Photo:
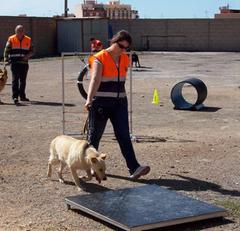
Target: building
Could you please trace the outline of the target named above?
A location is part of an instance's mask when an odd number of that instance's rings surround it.
[[[98,4],[96,0],[84,0],[84,3],[82,4],[78,4],[75,9],[75,14],[77,18],[85,18],[89,17],[98,18],[106,18],[106,11],[103,4]]]
[[[120,0],[111,1],[110,0],[108,4],[98,3],[97,4],[97,0],[84,0],[84,4],[78,4],[75,9],[75,14],[77,18],[90,18],[88,17],[95,18],[99,18],[120,19],[132,19],[139,18],[138,13],[138,11],[132,9],[131,5],[127,4],[122,4],[121,5]]]
[[[240,10],[235,9],[231,9],[230,10],[229,5],[225,6],[219,8],[220,12],[219,14],[215,14],[215,18],[217,19],[221,19],[225,18],[229,19],[229,18],[233,19],[231,18],[240,18]]]
[[[109,4],[107,4],[105,5],[105,9],[107,13],[107,18],[112,19],[133,19],[138,18],[138,12],[134,10],[131,9],[131,5],[125,4],[121,4],[120,1],[110,1]]]

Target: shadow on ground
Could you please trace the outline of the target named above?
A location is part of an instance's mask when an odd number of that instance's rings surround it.
[[[31,101],[32,106],[33,105],[37,105],[50,106],[62,106],[62,103],[53,102],[49,102],[37,101]],[[63,104],[68,107],[73,107],[77,105],[73,104],[69,104],[65,103],[67,104]]]
[[[174,106],[174,110],[190,111],[199,112],[218,112],[216,111],[223,109],[219,107],[213,107],[205,106],[200,109],[197,109],[193,107],[193,108],[187,109],[183,109],[175,108]]]
[[[204,106],[203,108],[198,111],[203,112],[218,112],[216,111],[223,109],[219,107],[212,107]]]
[[[139,179],[134,181],[137,182],[145,184],[154,184],[165,187],[171,190],[181,191],[208,191],[208,190],[212,191],[217,192],[223,195],[228,195],[238,197],[240,197],[240,192],[236,190],[228,190],[223,188],[219,185],[214,183],[193,178],[176,174],[172,174],[170,175],[176,176],[183,179],[184,180],[178,179],[148,179],[150,180],[144,179]],[[108,177],[127,180],[132,181],[129,177],[126,177],[117,175],[107,174]]]
[[[96,183],[81,182],[82,187],[83,185],[84,191],[84,192],[93,193],[102,192],[112,190],[112,189],[105,187]],[[64,184],[69,185],[76,187],[77,187],[73,181],[64,181]]]

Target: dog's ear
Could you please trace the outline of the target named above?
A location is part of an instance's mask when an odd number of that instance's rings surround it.
[[[104,153],[100,154],[100,158],[104,160],[106,159],[106,154],[102,154]]]

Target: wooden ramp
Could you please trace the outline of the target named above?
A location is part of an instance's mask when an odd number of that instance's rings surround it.
[[[135,188],[127,188],[114,191],[107,191],[85,195],[73,196],[65,198],[68,208],[78,209],[122,229],[131,231],[146,230],[155,228],[164,227],[191,222],[196,221],[225,216],[227,211],[224,209],[183,195],[156,185],[147,185]]]

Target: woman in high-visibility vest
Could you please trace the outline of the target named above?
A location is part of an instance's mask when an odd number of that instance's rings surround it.
[[[114,132],[122,153],[124,157],[129,170],[131,179],[136,179],[144,175],[148,174],[150,170],[150,166],[141,166],[137,161],[130,137],[129,127],[127,98],[125,88],[125,83],[128,67],[130,62],[126,51],[132,43],[132,39],[130,35],[127,31],[122,30],[113,36],[110,47],[99,52],[94,56],[95,58],[93,62],[91,73],[91,78],[89,87],[87,100],[84,107],[89,111],[89,127],[88,142],[98,150],[99,143],[109,118],[113,126]]]

